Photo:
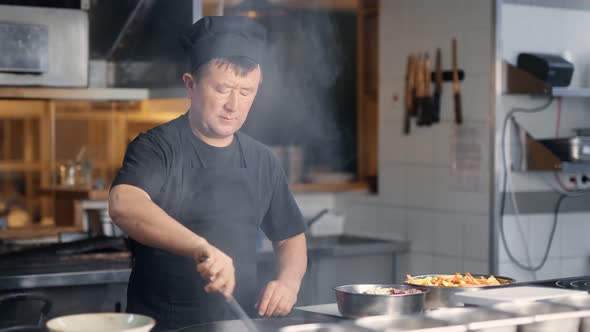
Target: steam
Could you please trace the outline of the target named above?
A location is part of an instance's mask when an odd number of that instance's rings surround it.
[[[305,165],[320,165],[335,171],[344,170],[354,171],[355,148],[354,133],[355,128],[342,127],[343,122],[354,125],[354,119],[346,119],[344,115],[355,116],[355,92],[354,77],[356,70],[354,59],[354,23],[347,28],[341,22],[354,22],[354,14],[338,14],[319,10],[290,11],[288,16],[263,18],[259,21],[267,27],[269,36],[269,48],[267,61],[263,65],[263,84],[244,129],[248,133],[270,145],[291,145],[300,146],[305,150]],[[348,28],[353,34],[346,34]]]

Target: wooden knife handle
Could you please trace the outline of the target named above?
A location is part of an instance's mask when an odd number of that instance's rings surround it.
[[[406,71],[406,87],[404,97],[404,108],[405,106],[404,112],[412,115],[414,106],[413,107],[414,102],[415,84],[415,66],[416,60],[414,55],[408,56],[408,61]]]
[[[436,54],[435,65],[435,92],[439,94],[439,96],[442,92],[443,73],[442,72],[442,56],[441,49],[437,48]]]
[[[454,94],[458,94],[460,90],[459,82],[458,67],[458,49],[457,40],[453,37],[452,44],[452,61],[453,83],[453,90]]]
[[[419,98],[424,97],[424,60],[421,54],[420,56],[419,54],[418,59],[416,64],[415,81],[416,93],[416,97]]]
[[[423,71],[424,77],[424,92],[423,94],[425,97],[432,96],[431,77],[431,62],[428,53],[425,53],[424,60],[424,67]]]
[[[460,93],[456,93],[455,95],[454,93],[455,113],[455,123],[458,124],[462,124],[463,120],[462,119],[462,110],[461,97]]]

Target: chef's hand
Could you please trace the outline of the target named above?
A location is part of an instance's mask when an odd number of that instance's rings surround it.
[[[197,263],[196,269],[203,278],[209,281],[205,288],[206,293],[220,292],[227,298],[232,296],[235,286],[235,271],[232,259],[220,250],[208,243],[206,241],[195,250],[194,258]]]
[[[297,299],[298,290],[297,288],[279,280],[275,280],[268,283],[256,305],[256,307],[260,316],[270,317],[275,316],[285,316],[289,314]]]

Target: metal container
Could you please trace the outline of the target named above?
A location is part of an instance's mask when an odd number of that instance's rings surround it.
[[[357,318],[369,316],[388,315],[394,316],[421,313],[423,311],[426,295],[429,291],[423,287],[404,285],[368,284],[355,284],[351,285],[345,285],[334,288],[336,296],[336,300],[340,313],[347,318]],[[403,290],[412,289],[419,289],[421,293],[398,295],[379,295],[363,294],[368,290],[375,287],[394,288]]]
[[[503,287],[501,286],[489,286],[467,287],[455,287],[433,286],[421,286],[415,285],[405,282],[406,285],[417,287],[423,287],[431,291],[426,294],[425,309],[431,309],[443,307],[463,306],[462,303],[452,300],[453,294],[461,292],[476,291],[496,287]],[[502,285],[513,283],[516,281],[511,278],[500,276],[494,276]],[[412,278],[422,278],[439,276],[443,274],[428,274],[422,275],[412,276]],[[488,278],[492,275],[472,274],[473,277],[483,277]]]
[[[466,325],[469,331],[488,332],[516,332],[519,325],[531,323],[533,319],[528,317],[520,317],[510,314],[493,310],[488,308],[468,307],[458,307],[454,308],[442,308],[430,310],[425,313],[426,317],[446,322],[452,324]]]
[[[309,324],[295,325],[282,328],[277,331],[282,332],[376,332],[376,331],[348,323],[341,323],[337,324],[335,323],[329,324],[325,324],[320,323],[316,324]]]
[[[570,307],[544,302],[507,302],[492,306],[493,309],[522,317],[527,317],[532,318],[532,322],[524,325],[520,325],[519,332],[553,332],[557,331],[562,332],[577,332],[580,324],[580,318],[584,314]]]
[[[576,309],[584,312],[584,317],[582,318],[580,332],[590,332],[590,294],[588,295],[584,295],[568,297],[559,299],[549,300],[547,302],[560,305],[565,305]]]
[[[457,325],[450,325],[442,321],[432,319],[422,315],[416,315],[414,316],[401,316],[397,317],[387,316],[379,316],[367,317],[356,320],[355,324],[359,326],[384,332],[405,331],[440,332],[462,332],[467,331],[467,326],[459,324]]]

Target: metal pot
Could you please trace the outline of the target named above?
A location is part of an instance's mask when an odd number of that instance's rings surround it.
[[[503,287],[501,286],[489,286],[455,287],[433,286],[421,286],[415,285],[405,282],[405,285],[416,287],[423,287],[426,289],[431,290],[426,294],[425,309],[432,309],[442,307],[463,306],[463,304],[452,300],[452,298],[455,293],[463,292],[476,291],[483,289],[487,289],[495,287]],[[494,276],[503,285],[514,283],[516,281],[511,278],[500,276]],[[439,276],[442,274],[428,274],[424,275],[411,276],[413,278],[422,278]],[[473,277],[483,277],[488,278],[492,275],[472,274]]]
[[[422,313],[424,307],[425,299],[428,292],[426,288],[416,286],[402,285],[372,284],[357,284],[355,285],[345,285],[334,288],[338,308],[343,317],[350,318],[357,318],[369,316],[384,315],[389,315],[393,316]],[[405,290],[410,289],[417,289],[421,291],[420,293],[397,295],[379,295],[363,294],[368,290],[375,287],[394,288]]]

